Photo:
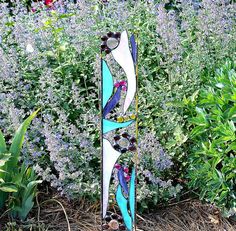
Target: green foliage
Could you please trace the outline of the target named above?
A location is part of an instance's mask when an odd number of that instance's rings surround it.
[[[36,116],[39,110],[37,110],[30,115],[21,125],[16,132],[9,150],[8,149],[3,135],[0,130],[0,208],[1,210],[4,206],[9,207],[11,215],[15,218],[25,219],[32,208],[34,204],[33,200],[35,196],[37,184],[42,183],[37,178],[32,168],[20,163],[20,154],[24,140],[25,134],[31,122]]]
[[[27,130],[30,125],[31,121],[35,118],[37,114],[40,109],[38,109],[38,110],[32,113],[20,126],[17,130],[14,137],[11,145],[9,151],[10,154],[11,152],[11,158],[7,164],[6,166],[6,170],[8,173],[17,167],[17,164],[19,160],[19,155],[21,151],[25,136],[25,134]]]
[[[8,203],[9,203],[9,207],[11,210],[11,215],[15,218],[20,218],[21,220],[25,220],[28,214],[32,208],[34,204],[34,200],[36,192],[36,186],[42,182],[41,180],[37,180],[38,176],[35,174],[34,170],[30,167],[28,167],[23,163],[20,169],[19,173],[15,174],[12,181],[17,187],[17,191],[14,191],[11,196]]]
[[[52,12],[35,1],[33,6],[36,11],[27,14],[18,3],[15,11],[9,15],[8,8],[4,8],[0,25],[2,29],[0,48],[0,73],[2,80],[0,84],[1,91],[0,102],[0,122],[7,137],[29,109],[42,106],[43,116],[34,120],[33,127],[26,138],[31,144],[23,146],[23,158],[34,165],[35,171],[46,181],[70,198],[84,196],[94,200],[99,198],[100,188],[100,179],[99,168],[100,164],[99,137],[99,78],[100,74],[99,57],[100,37],[110,31],[119,31],[128,30],[129,34],[133,33],[138,37],[139,99],[139,116],[140,140],[144,140],[146,145],[149,141],[142,133],[151,133],[171,158],[174,164],[167,171],[161,172],[157,169],[155,161],[159,161],[159,151],[155,152],[156,158],[152,158],[152,150],[145,151],[142,144],[140,152],[143,154],[138,174],[139,178],[138,200],[145,207],[149,207],[150,202],[158,203],[162,199],[166,200],[180,191],[179,179],[185,178],[188,154],[192,149],[191,131],[193,125],[187,123],[187,119],[195,115],[193,108],[200,89],[209,79],[213,78],[212,72],[228,58],[235,58],[236,45],[235,6],[230,3],[225,5],[215,1],[200,1],[198,6],[190,1],[169,1],[124,1],[110,0],[108,4],[102,4],[98,0],[79,1],[77,5],[65,1]],[[142,173],[151,171],[149,182]],[[66,8],[65,12],[61,13],[62,6]],[[186,105],[191,110],[186,111]],[[0,136],[0,143],[4,142]],[[161,181],[163,188],[159,187]],[[199,133],[197,128],[194,132]]]
[[[235,126],[236,120],[236,63],[231,62],[229,61],[221,68],[216,72],[216,77],[209,79],[209,83],[201,90],[197,99],[189,104],[191,109],[197,107],[193,117],[188,120],[192,128],[191,132],[192,148],[189,158],[188,178],[190,179],[189,186],[198,190],[200,198],[215,204],[223,210],[226,216],[233,215],[236,211],[236,138],[236,130]]]

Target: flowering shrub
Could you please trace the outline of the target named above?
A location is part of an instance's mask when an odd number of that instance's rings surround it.
[[[98,198],[100,181],[99,124],[99,79],[100,73],[99,54],[100,36],[108,31],[121,31],[125,29],[139,35],[139,88],[140,116],[139,124],[142,136],[140,145],[141,161],[138,174],[141,188],[139,198],[145,208],[150,200],[157,202],[162,198],[166,200],[180,191],[181,186],[176,183],[175,178],[183,176],[186,163],[185,157],[188,151],[188,142],[189,132],[186,128],[186,119],[183,115],[183,109],[178,107],[181,100],[194,93],[210,74],[213,69],[227,57],[233,57],[235,53],[235,21],[234,14],[235,4],[219,4],[218,1],[203,0],[200,7],[186,0],[181,1],[174,9],[166,10],[166,3],[157,4],[152,1],[119,1],[111,0],[108,4],[100,5],[95,0],[89,2],[81,0],[74,4],[65,1],[64,4],[55,3],[53,9],[45,6],[43,2],[32,4],[32,11],[28,12],[19,1],[10,13],[6,3],[0,3],[0,74],[0,127],[5,129],[4,133],[9,134],[17,127],[26,111],[38,106],[42,107],[42,117],[35,120],[32,131],[27,135],[26,140],[34,141],[24,145],[24,158],[27,162],[35,164],[35,170],[54,187],[69,197],[93,195],[93,199]],[[151,135],[145,136],[144,127]]]
[[[139,188],[138,201],[141,202],[141,208],[146,208],[157,204],[160,200],[165,201],[172,197],[176,197],[178,193],[180,193],[182,186],[179,184],[173,181],[172,177],[169,172],[173,164],[170,157],[163,149],[163,148],[157,140],[154,134],[144,130],[144,134],[142,135],[139,143],[141,155],[139,156],[140,162],[138,169],[139,182],[138,186]]]
[[[5,129],[7,134],[14,130],[25,111],[41,104],[43,117],[35,119],[32,131],[25,139],[33,142],[25,144],[23,151],[25,160],[30,163],[35,163],[35,170],[54,187],[68,196],[78,195],[93,195],[98,196],[99,176],[99,164],[100,156],[98,148],[99,144],[98,116],[98,91],[97,80],[94,71],[96,52],[89,51],[88,42],[83,38],[87,36],[81,33],[83,24],[77,32],[73,30],[77,21],[81,19],[82,15],[73,23],[73,15],[60,14],[42,10],[37,13],[26,14],[20,5],[13,9],[15,15],[11,18],[8,14],[8,8],[3,8],[4,19],[8,22],[1,22],[3,26],[1,49],[1,104],[1,127]],[[64,24],[72,26],[65,28],[67,36],[65,37]],[[89,63],[92,54],[94,63]],[[74,32],[77,37],[81,35],[80,39],[74,38]],[[81,50],[83,46],[87,46],[87,50]]]

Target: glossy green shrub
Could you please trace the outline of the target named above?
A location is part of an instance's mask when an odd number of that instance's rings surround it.
[[[224,211],[225,215],[228,216],[236,213],[236,160],[235,156],[236,150],[236,129],[235,125],[236,121],[236,67],[235,63],[227,62],[222,68],[217,71],[215,77],[209,80],[209,84],[204,89],[200,91],[199,96],[193,103],[196,108],[195,116],[190,119],[190,125],[192,126],[191,137],[193,144],[193,149],[189,156],[189,162],[188,175],[190,182],[188,184],[199,192],[200,198],[215,204]]]

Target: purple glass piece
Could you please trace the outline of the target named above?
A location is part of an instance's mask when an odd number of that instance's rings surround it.
[[[116,106],[118,103],[120,99],[121,95],[122,86],[119,86],[116,91],[112,98],[110,100],[106,105],[103,111],[103,118],[105,118],[107,114],[111,112]]]
[[[132,37],[131,35],[130,40],[132,48],[132,55],[135,65],[137,62],[137,45],[135,39],[135,37],[132,33]]]
[[[119,182],[123,189],[126,195],[127,193],[127,196],[129,192],[128,187],[126,180],[124,176],[124,172],[123,168],[124,167],[120,168],[118,172],[118,176]]]

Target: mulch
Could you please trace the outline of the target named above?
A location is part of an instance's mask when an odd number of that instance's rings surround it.
[[[48,196],[38,195],[37,199],[37,203],[31,214],[29,219],[24,224],[17,222],[11,222],[8,216],[0,218],[0,230],[9,231],[25,231],[29,230],[42,231],[101,231],[100,224],[101,224],[99,203],[90,203],[85,200],[75,201],[69,201],[62,197],[55,195],[48,199]],[[236,231],[236,222],[222,217],[218,209],[211,205],[201,203],[201,201],[188,199],[187,200],[170,205],[164,208],[157,208],[155,212],[147,214],[138,215],[138,220],[137,231]]]

